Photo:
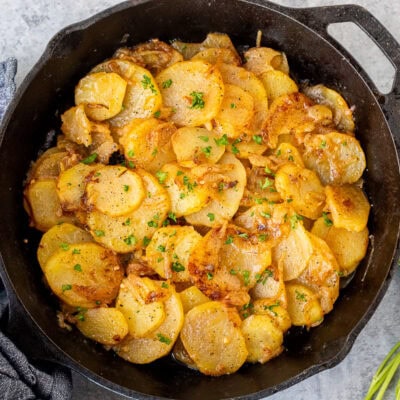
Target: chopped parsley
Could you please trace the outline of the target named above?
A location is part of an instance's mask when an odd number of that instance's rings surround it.
[[[70,247],[68,243],[63,242],[63,243],[60,244],[60,248],[65,251],[68,251]]]
[[[169,88],[170,88],[173,82],[171,79],[169,79],[167,80],[163,82],[162,81],[162,86],[164,89]]]
[[[170,212],[168,214],[168,218],[175,222],[175,223],[177,222],[177,218],[175,214],[176,213]]]
[[[324,223],[327,227],[331,227],[333,225],[333,221],[328,217],[328,213],[324,212],[323,211],[322,215],[324,222]]]
[[[212,280],[213,278],[213,274],[209,272],[207,272],[207,278],[208,280]]]
[[[148,89],[151,90],[152,93],[155,94],[157,93],[157,89],[156,91],[154,84],[152,82],[151,78],[147,75],[143,75],[143,78],[141,82],[144,89]]]
[[[213,222],[215,219],[215,215],[212,213],[208,213],[207,216],[208,217],[210,222]]]
[[[252,137],[253,141],[260,145],[262,144],[262,136],[260,135],[253,135]]]
[[[165,252],[166,251],[166,247],[162,245],[159,245],[157,248],[158,251],[161,252]]]
[[[320,147],[321,148],[325,148],[327,143],[326,142],[325,140],[321,142]]]
[[[297,290],[295,290],[296,298],[297,300],[305,302],[307,301],[307,295],[304,293],[302,293]]]
[[[265,242],[268,236],[267,234],[261,234],[259,235],[258,236],[258,240],[261,242]]]
[[[225,243],[225,244],[230,245],[228,244],[232,244],[234,239],[232,235],[228,235],[226,240]]]
[[[169,338],[160,333],[157,333],[157,337],[159,341],[168,345],[172,343],[172,340]]]
[[[97,237],[100,237],[105,236],[105,232],[102,230],[95,230],[94,232]]]
[[[158,179],[158,180],[160,184],[164,184],[166,179],[167,179],[168,174],[167,172],[159,171],[157,172],[155,173],[157,174],[155,174]]]
[[[153,157],[157,155],[158,151],[158,149],[156,148],[154,148],[151,154]]]
[[[158,111],[154,112],[153,116],[156,118],[159,118],[161,116],[161,112],[159,109]]]
[[[72,254],[80,254],[81,252],[81,250],[76,248],[74,248],[72,252]]]
[[[63,284],[62,286],[62,290],[63,294],[64,292],[72,289],[72,285],[70,284]]]
[[[130,235],[124,239],[124,242],[128,245],[135,245],[137,243],[137,239],[133,236],[135,235]]]
[[[133,150],[129,150],[127,154],[129,158],[130,157],[134,157],[134,155],[135,155]]]
[[[271,213],[262,211],[261,210],[260,215],[263,217],[269,219],[271,218]]]
[[[295,214],[290,217],[290,225],[292,230],[296,229],[297,225],[298,222],[303,220],[304,218],[301,216],[297,214]]]
[[[129,218],[127,218],[123,223],[124,226],[130,226],[131,222],[131,219]]]
[[[226,134],[224,134],[221,138],[217,139],[214,139],[215,143],[219,146],[221,146],[228,145],[229,143],[228,138]]]
[[[270,180],[267,176],[264,181],[265,182],[260,182],[260,185],[261,189],[265,189],[273,186],[273,182],[274,181]]]
[[[166,282],[162,282],[161,287],[164,288],[168,289],[169,287],[169,286]]]
[[[198,138],[205,142],[208,142],[209,141],[209,137],[207,136],[198,136]]]
[[[205,155],[208,159],[211,155],[212,147],[210,146],[205,147],[201,148],[201,150]]]
[[[75,271],[82,272],[82,268],[80,264],[75,264],[73,268],[74,268]]]
[[[249,237],[247,233],[239,233],[238,235],[239,237],[247,239]]]
[[[192,109],[203,109],[205,106],[205,102],[203,98],[204,94],[203,92],[197,92],[193,91],[190,95],[192,98],[192,103],[190,107]]]
[[[146,236],[143,238],[143,246],[146,247],[148,246],[151,240],[151,239]]]
[[[176,261],[172,263],[171,269],[175,272],[180,272],[185,271],[185,268],[180,262]]]
[[[86,159],[81,160],[81,163],[88,165],[91,164],[96,161],[96,160],[98,156],[98,154],[96,153],[92,153],[92,154],[85,158]]]
[[[273,276],[273,272],[271,270],[267,269],[260,274],[260,273],[255,274],[256,283],[260,283],[264,285],[266,284],[267,279]]]
[[[235,103],[231,103],[230,106],[231,109],[235,109],[236,108],[236,104]]]
[[[124,191],[127,192],[129,191],[129,187],[131,186],[127,185],[124,185],[123,188]]]
[[[279,315],[274,311],[274,307],[275,308],[280,306],[280,302],[278,300],[276,303],[269,305],[265,305],[263,306],[264,310],[268,310],[269,311],[275,316]]]

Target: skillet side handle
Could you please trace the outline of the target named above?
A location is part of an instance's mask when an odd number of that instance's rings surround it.
[[[328,34],[327,29],[330,24],[344,22],[352,22],[356,24],[371,38],[387,57],[395,68],[395,74],[394,83],[391,92],[386,95],[382,95],[361,68],[359,68],[363,76],[368,82],[373,92],[381,104],[395,141],[398,154],[400,154],[400,45],[389,31],[383,26],[381,22],[363,7],[355,5],[340,5],[336,6],[317,7],[297,9],[291,9],[290,14],[296,19],[314,30],[321,36],[339,50],[357,66],[359,65],[348,52],[335,40]]]

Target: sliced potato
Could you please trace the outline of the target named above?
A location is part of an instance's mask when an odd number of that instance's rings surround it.
[[[85,108],[83,104],[68,109],[61,117],[62,123],[61,129],[65,136],[70,140],[78,144],[82,144],[87,147],[92,143],[91,130],[92,126],[90,122],[85,113]]]
[[[240,66],[241,62],[240,58],[236,51],[235,51],[230,48],[208,48],[200,51],[191,58],[193,60],[202,60],[212,64],[216,64],[223,63],[236,65]]]
[[[226,172],[226,181],[217,186],[222,189],[213,194],[213,200],[199,211],[185,216],[186,221],[190,224],[195,225],[202,225],[211,227],[220,225],[223,221],[230,220],[238,210],[246,182],[246,172],[241,162],[231,154],[225,153],[220,160],[218,164],[225,165],[232,164],[232,170]]]
[[[175,64],[165,69],[157,76],[156,80],[161,89],[164,105],[173,109],[171,120],[179,126],[198,126],[206,123],[216,116],[220,108],[224,93],[224,87],[221,75],[218,69],[210,64],[200,60],[195,61],[186,61]]]
[[[218,145],[217,139],[219,139],[219,135],[204,128],[194,127],[183,127],[176,131],[171,138],[173,149],[179,164],[190,169],[199,164],[206,163],[215,164],[221,158],[225,151],[225,146]]]
[[[337,228],[341,228],[356,232],[360,232],[364,230],[367,224],[369,215],[370,205],[364,193],[359,187],[352,185],[344,185],[342,186],[328,186],[325,188],[326,196],[326,201],[327,207],[331,213],[334,226]]]
[[[312,290],[303,285],[289,282],[286,286],[288,306],[287,310],[293,325],[298,326],[305,326],[310,327],[319,325],[323,320],[323,311],[316,295]]]
[[[365,257],[367,251],[369,240],[369,233],[367,227],[359,232],[350,231],[346,229],[334,227],[332,222],[327,215],[316,220],[311,231],[311,233],[321,238],[328,244],[334,255],[339,265],[340,269],[341,275],[346,276],[352,273],[358,265],[361,260]]]
[[[117,74],[112,72],[108,73],[104,72],[97,72],[86,76],[80,80],[75,90],[75,101],[76,105],[83,104],[87,116],[92,119],[98,121],[102,121],[111,118],[120,112],[123,102],[127,86],[127,82]]]
[[[78,307],[93,308],[102,304],[108,304],[116,297],[123,275],[123,271],[118,262],[116,255],[112,252],[94,243],[80,243],[73,246],[60,249],[53,254],[48,260],[44,268],[46,278],[49,285],[52,290],[62,301],[71,306]]]
[[[283,301],[279,299],[259,299],[254,301],[253,306],[253,313],[257,315],[269,315],[278,328],[283,332],[287,331],[290,327],[292,325],[289,314],[286,309],[287,306],[286,301],[286,290],[285,293],[285,304],[283,304]]]
[[[185,314],[193,308],[199,305],[210,301],[210,299],[204,294],[195,286],[191,286],[179,293],[182,303],[183,309]]]
[[[349,135],[336,132],[332,132],[327,134],[310,134],[305,136],[304,143],[305,149],[303,156],[306,167],[316,172],[321,180],[326,185],[339,185],[355,183],[361,178],[362,174],[366,167],[366,162],[364,153],[358,140]]]
[[[244,53],[245,61],[244,68],[258,75],[271,70],[277,70],[288,75],[289,73],[289,66],[285,54],[277,51],[271,48],[263,47],[254,47],[256,48],[251,48]]]
[[[323,85],[320,84],[315,86],[309,87],[304,89],[305,94],[318,103],[324,105],[328,106],[333,112],[334,121],[337,127],[341,130],[345,132],[353,132],[355,127],[352,110],[348,106],[345,100],[339,93],[332,89],[330,89]]]
[[[37,253],[39,263],[43,271],[49,258],[57,251],[61,249],[70,249],[73,253],[74,249],[74,244],[79,243],[93,242],[92,236],[84,230],[76,226],[69,223],[63,223],[55,225],[51,228],[42,236]]]
[[[216,302],[208,302],[192,308],[187,314],[181,332],[181,340],[190,357],[201,372],[207,375],[218,376],[236,372],[243,364],[246,360],[248,354],[244,337],[240,329],[236,324],[239,317],[235,310],[226,308],[222,303]],[[234,320],[231,319],[233,314]]]
[[[125,125],[134,118],[145,118],[152,117],[154,113],[160,109],[162,102],[162,97],[156,82],[152,75],[148,70],[137,65],[129,61],[120,59],[112,59],[96,66],[91,72],[94,73],[101,71],[117,74],[127,82],[126,93],[116,115],[108,122],[114,127],[121,127]]]
[[[271,160],[277,168],[285,164],[293,163],[297,166],[303,168],[305,167],[302,157],[299,151],[296,147],[289,143],[284,142],[280,143],[274,154],[270,156],[270,160]]]
[[[261,73],[260,78],[267,92],[268,100],[270,104],[277,98],[283,95],[289,94],[293,93],[298,92],[298,87],[296,83],[285,73],[281,71],[277,70],[271,70]]]
[[[53,179],[57,179],[63,169],[68,163],[68,153],[57,148],[53,147],[45,151],[39,158],[32,167],[29,173],[28,180],[29,182],[33,179],[40,180]]]
[[[163,323],[151,333],[145,337],[141,338],[134,338],[129,336],[121,343],[113,348],[119,356],[130,362],[138,364],[146,364],[151,362],[168,354],[171,350],[181,330],[183,324],[184,316],[182,305],[179,296],[172,287],[170,289],[171,293],[167,300],[164,302],[165,314],[166,315]]]
[[[101,307],[99,308],[90,309],[82,313],[82,318],[78,318],[76,325],[83,335],[99,343],[110,346],[115,345],[121,341],[128,333],[128,325],[126,320],[122,313],[115,308],[107,308]]]
[[[122,281],[116,302],[116,307],[124,316],[128,325],[129,335],[135,338],[145,337],[159,327],[165,319],[165,312],[163,302],[158,300],[158,295],[159,290],[157,285],[150,279],[146,277],[141,278],[130,273],[127,278]]]
[[[283,351],[283,335],[282,330],[278,328],[269,315],[251,315],[243,321],[241,329],[246,342],[246,346],[248,351],[247,361],[253,363],[257,362],[264,363],[277,356]]]
[[[108,248],[120,253],[128,253],[140,248],[144,247],[143,242],[145,238],[150,239],[158,227],[161,226],[171,208],[169,196],[165,190],[152,175],[142,170],[138,169],[136,171],[142,179],[145,189],[146,196],[139,208],[126,216],[116,217],[112,217],[95,210],[90,211],[87,216],[87,224],[94,239]]]
[[[241,142],[228,147],[228,149],[231,153],[235,152],[237,157],[240,159],[250,159],[255,156],[260,156],[269,148],[264,144],[260,144],[253,140],[249,141],[245,141],[241,141]],[[258,137],[257,134],[253,136]]]
[[[141,178],[139,175],[125,167],[116,165],[114,166],[107,166],[97,169],[96,173],[91,176],[91,180],[87,184],[85,189],[86,195],[86,203],[89,208],[94,207],[99,211],[112,217],[116,217],[126,215],[137,209],[141,204],[145,196],[144,186]]]

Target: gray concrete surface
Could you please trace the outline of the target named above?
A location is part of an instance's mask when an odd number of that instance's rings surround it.
[[[400,270],[398,269],[385,297],[370,321],[358,337],[349,355],[337,366],[312,377],[286,390],[269,397],[268,400],[337,400],[355,400],[362,399],[368,387],[370,379],[383,357],[400,338]],[[0,0],[1,19],[0,28],[0,60],[13,56],[18,59],[17,85],[18,86],[42,53],[47,43],[55,33],[65,26],[83,19],[118,3],[118,0],[87,0],[83,1],[69,0]],[[374,50],[367,39],[358,36],[357,30],[351,25],[330,27],[330,30],[339,41],[349,47],[350,51],[356,56],[382,91],[386,92],[390,91],[394,73],[393,68],[378,51]],[[400,14],[400,2],[396,0],[354,0],[349,2],[363,6],[379,19],[396,38],[400,42],[400,32],[398,25]],[[73,400],[95,400],[99,399],[118,400],[125,398],[105,390],[74,373]],[[345,4],[345,1],[331,0],[275,0],[276,3],[287,6],[298,7]],[[394,399],[393,386],[387,399]]]

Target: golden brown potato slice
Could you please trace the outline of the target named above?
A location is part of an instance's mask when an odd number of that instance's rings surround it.
[[[195,286],[190,286],[190,287],[186,289],[179,293],[182,303],[183,309],[185,314],[193,308],[199,305],[210,301],[210,299],[205,295]]]
[[[165,164],[175,161],[176,157],[172,148],[171,138],[177,128],[171,122],[164,122],[154,118],[140,120],[134,120],[118,130],[120,137],[119,141],[122,146],[124,153],[126,159],[132,162],[136,165],[147,170],[148,172],[155,173]]]
[[[247,361],[253,363],[257,362],[264,363],[280,354],[283,350],[283,335],[282,330],[278,328],[269,315],[251,315],[243,321],[241,329],[246,342],[246,346],[248,351]]]
[[[79,163],[74,166],[61,172],[57,182],[57,191],[63,210],[68,211],[78,211],[82,206],[82,202],[87,182],[86,178],[92,173],[96,175],[95,171],[104,166],[97,164],[88,165],[83,163]]]
[[[115,217],[127,215],[137,209],[141,204],[145,196],[144,186],[141,178],[138,174],[127,168],[119,165],[112,166],[108,165],[98,169],[95,174],[91,175],[91,179],[87,184],[85,190],[86,196],[85,200],[89,210],[93,207],[99,211],[112,217]]]
[[[258,135],[253,135],[257,142],[253,140],[249,141],[241,141],[241,142],[228,147],[228,150],[236,155],[240,159],[249,159],[255,156],[260,156],[269,148],[263,144],[259,144]]]
[[[220,108],[224,93],[224,87],[221,75],[219,71],[215,66],[200,60],[196,61],[186,61],[175,64],[165,69],[157,76],[156,80],[161,90],[164,106],[173,108],[173,113],[170,120],[180,126],[199,126],[208,122],[216,116]]]
[[[323,85],[320,84],[315,86],[309,87],[304,89],[305,94],[319,104],[325,105],[329,107],[333,112],[334,123],[335,123],[339,130],[346,132],[353,132],[355,127],[352,110],[348,106],[345,100],[339,93],[332,89],[330,89]]]
[[[298,92],[298,87],[296,83],[285,73],[281,71],[277,70],[272,70],[261,73],[260,78],[267,92],[268,100],[270,104],[277,98],[283,95],[289,94],[293,93]]]
[[[190,280],[188,268],[189,257],[193,248],[197,245],[202,236],[190,226],[171,226],[169,227],[163,227],[157,230],[154,234],[151,241],[146,249],[146,260],[151,267],[163,278],[170,279],[174,282],[184,282]]]
[[[112,252],[94,243],[79,243],[72,246],[64,247],[55,252],[48,260],[44,268],[46,278],[49,285],[52,290],[62,301],[71,306],[78,307],[93,308],[102,304],[108,304],[116,297],[123,275],[123,271],[118,262],[116,255]]]
[[[112,127],[121,127],[125,125],[135,118],[147,118],[152,117],[154,113],[160,109],[162,102],[162,97],[156,82],[151,73],[146,69],[129,61],[120,59],[112,59],[96,66],[91,72],[96,73],[103,71],[117,74],[127,82],[126,93],[121,106],[118,111],[118,114],[109,121]]]
[[[317,173],[322,182],[326,185],[340,185],[354,183],[360,179],[366,167],[366,162],[364,153],[358,140],[349,135],[336,132],[332,132],[327,134],[310,134],[305,136],[304,143],[305,149],[303,154],[303,158],[307,168],[311,169]]]
[[[92,143],[91,130],[92,126],[90,122],[85,113],[85,106],[82,104],[67,110],[61,117],[62,123],[61,129],[64,134],[66,138],[78,144],[82,144],[87,147]]]
[[[123,104],[123,102],[127,87],[127,83],[122,77],[115,73],[97,72],[86,76],[80,80],[75,90],[75,101],[76,105],[84,104],[85,114],[90,118],[97,121],[102,121],[111,118],[120,112]]]
[[[157,228],[161,226],[171,208],[170,201],[168,194],[165,190],[152,175],[142,170],[137,169],[136,171],[142,179],[145,189],[146,196],[139,208],[126,216],[116,217],[111,217],[98,211],[94,210],[88,213],[87,218],[87,224],[94,239],[108,248],[120,253],[128,253],[145,246],[143,242],[149,240],[155,232]]]
[[[213,193],[213,200],[199,211],[185,216],[186,221],[191,225],[217,226],[227,220],[230,220],[235,214],[239,207],[246,183],[246,172],[241,162],[236,157],[226,152],[222,157],[219,162],[220,165],[231,165],[233,168],[225,173],[225,179],[218,184],[218,191]]]
[[[103,123],[92,123],[92,129],[91,133],[92,139],[92,143],[88,149],[90,154],[97,154],[96,161],[100,163],[107,164],[109,163],[111,155],[115,152],[119,150],[119,146],[114,140],[113,136],[111,135],[111,131],[107,122]]]
[[[364,230],[367,224],[369,215],[370,205],[364,193],[359,187],[352,185],[344,185],[342,186],[328,186],[325,188],[326,196],[326,201],[327,207],[331,213],[333,224],[336,228],[341,228],[356,232],[360,232]]]
[[[55,147],[53,147],[44,152],[34,164],[29,172],[28,181],[30,181],[33,179],[38,180],[57,179],[61,172],[69,163],[72,159],[68,156],[68,152],[62,151]],[[72,161],[77,163],[78,159]]]
[[[151,362],[168,354],[171,350],[181,330],[183,324],[184,316],[182,305],[179,296],[171,286],[170,288],[171,294],[164,303],[166,317],[161,325],[148,335],[142,338],[133,338],[129,336],[121,343],[113,348],[119,356],[130,362],[140,364],[146,364]]]
[[[219,111],[214,120],[215,130],[221,134],[225,134],[230,138],[237,138],[243,134],[243,132],[249,131],[250,126],[254,115],[254,108],[255,106],[253,96],[240,87],[235,85],[225,84],[225,90],[223,100]]]
[[[208,48],[201,51],[194,55],[191,59],[194,60],[202,60],[212,64],[217,64],[222,63],[231,64],[239,66],[241,62],[240,58],[236,51],[229,48]]]
[[[188,168],[192,168],[199,164],[207,163],[216,164],[225,152],[225,146],[218,145],[217,139],[219,139],[219,135],[204,128],[194,127],[183,127],[176,131],[171,138],[172,144],[178,163],[184,167]]]
[[[46,264],[49,258],[57,251],[61,249],[70,249],[74,252],[74,244],[79,243],[93,242],[92,236],[84,230],[76,226],[69,223],[64,223],[53,226],[42,236],[37,252],[38,260],[41,267],[44,270]]]
[[[350,231],[346,229],[334,227],[329,215],[325,214],[324,216],[315,221],[311,233],[323,239],[328,245],[332,251],[339,265],[341,275],[346,276],[350,274],[355,270],[359,263],[365,256],[367,251],[369,240],[369,233],[367,227],[359,232]]]
[[[275,167],[277,168],[285,164],[293,163],[297,166],[303,168],[305,167],[303,160],[298,148],[289,143],[284,142],[280,143],[274,154],[269,157]]]
[[[311,327],[319,325],[323,320],[323,312],[316,294],[310,289],[303,285],[289,282],[286,286],[288,306],[287,310],[293,325],[298,326],[304,326]]]
[[[163,301],[158,299],[161,294],[159,288],[152,280],[146,277],[141,278],[130,273],[127,278],[122,281],[116,302],[116,307],[124,316],[127,322],[129,331],[129,335],[135,338],[141,338],[146,336],[159,327],[163,322],[166,316]]]
[[[101,307],[99,308],[89,309],[85,312],[81,312],[77,320],[77,324],[76,325],[83,335],[99,343],[110,346],[118,344],[128,333],[128,325],[126,320],[122,313],[115,308],[107,308]]]
[[[257,315],[269,315],[278,328],[283,332],[287,331],[290,327],[292,323],[291,322],[289,314],[286,309],[287,306],[286,301],[286,290],[285,293],[284,305],[282,300],[278,299],[259,299],[254,301],[253,306],[253,313]]]
[[[190,357],[201,372],[207,375],[218,376],[236,372],[243,364],[246,360],[248,353],[245,340],[239,326],[237,324],[238,316],[236,310],[226,308],[222,303],[216,302],[208,302],[195,307],[187,313],[181,333],[181,340]]]
[[[288,75],[289,73],[289,66],[285,54],[277,51],[271,48],[263,47],[254,47],[256,48],[251,48],[244,53],[245,61],[244,68],[258,75],[271,70],[277,70]]]
[[[220,64],[219,66],[224,84],[228,84],[238,86],[252,96],[254,101],[254,117],[250,129],[255,133],[259,132],[266,121],[268,108],[268,99],[266,91],[261,81],[251,72],[241,67],[228,64]]]
[[[54,225],[64,222],[74,222],[75,218],[67,215],[63,215],[63,212],[60,201],[57,194],[56,181],[51,179],[45,180],[32,181],[25,190],[24,194],[26,202],[26,209],[31,219],[31,223],[35,228],[44,232],[51,228]]]
[[[195,364],[189,355],[184,347],[180,338],[179,336],[174,346],[172,353],[172,357],[178,362],[193,370],[198,370]]]
[[[297,215],[294,214],[291,218],[292,228],[288,236],[282,239],[279,244],[272,249],[272,262],[280,268],[282,267],[283,271],[283,279],[286,281],[297,278],[304,270],[307,266],[313,251],[312,243],[306,230],[301,222],[293,218]]]
[[[325,193],[324,188],[321,184],[316,174],[312,171],[305,168],[298,167],[296,164],[290,163],[282,166],[275,175],[275,187],[283,199],[291,199],[291,205],[297,213],[311,219],[316,219],[320,216],[325,205]]]

